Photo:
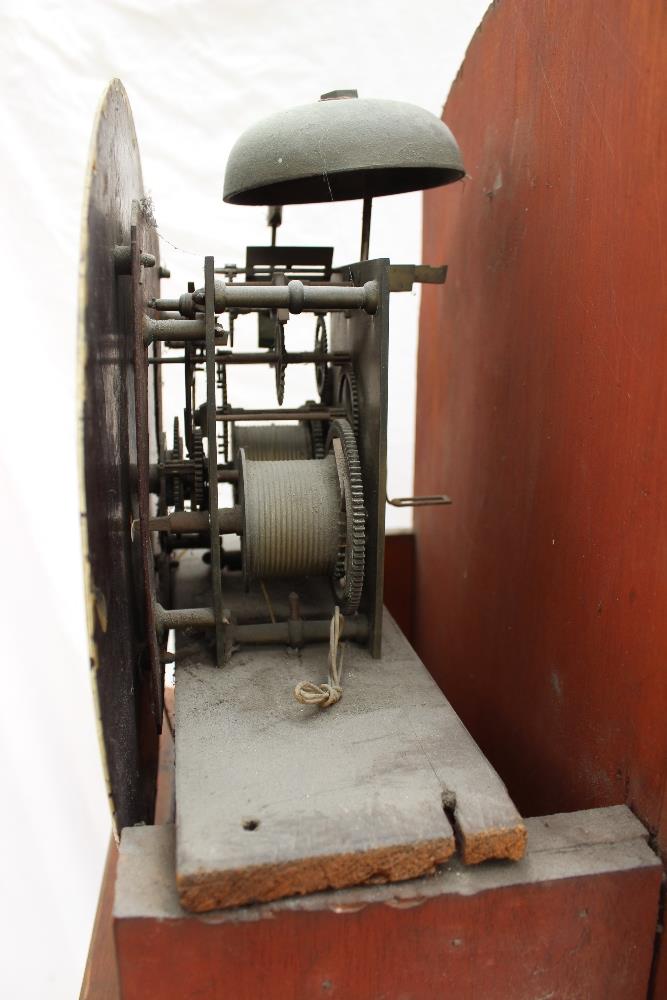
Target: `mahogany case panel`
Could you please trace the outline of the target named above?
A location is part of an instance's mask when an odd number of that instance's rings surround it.
[[[449,263],[447,284],[423,288],[419,354],[415,493],[444,488],[454,497],[452,508],[415,511],[417,548],[416,647],[525,815],[627,802],[665,845],[664,796],[667,768],[667,282],[665,275],[667,225],[667,5],[611,0],[603,5],[567,0],[502,0],[491,7],[468,50],[442,115],[460,142],[468,176],[461,184],[425,193],[423,260]]]

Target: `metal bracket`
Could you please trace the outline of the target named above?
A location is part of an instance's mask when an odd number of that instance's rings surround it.
[[[389,265],[389,292],[396,292],[412,291],[413,283],[444,284],[447,276],[447,264],[438,267],[426,265]]]
[[[446,495],[424,495],[426,496],[403,497],[390,499],[387,495],[386,502],[394,507],[403,508],[443,505],[451,505],[452,501],[450,497]]]

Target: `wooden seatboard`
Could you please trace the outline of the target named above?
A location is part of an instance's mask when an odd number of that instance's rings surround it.
[[[177,647],[176,696],[177,881],[181,902],[188,910],[201,911],[370,882],[399,881],[429,872],[456,852],[455,831],[462,859],[471,864],[491,858],[521,858],[525,845],[525,827],[505,788],[389,615],[385,613],[382,659],[374,660],[366,649],[346,643],[342,701],[325,711],[299,704],[292,695],[298,681],[327,679],[327,646],[320,644],[295,652],[283,647],[241,649],[223,669],[214,667],[210,649],[187,638]],[[179,566],[179,595],[196,592],[202,581],[202,560],[185,557]]]
[[[82,1000],[117,1000],[120,996],[112,928],[112,909],[118,850],[112,836],[110,843],[80,996]],[[413,623],[414,537],[409,531],[388,532],[385,541],[385,597],[387,606],[406,636],[410,639]],[[165,716],[161,734],[155,816],[155,824],[173,823],[175,815],[174,782],[174,751],[173,734],[175,729],[173,687],[167,686],[164,693]]]

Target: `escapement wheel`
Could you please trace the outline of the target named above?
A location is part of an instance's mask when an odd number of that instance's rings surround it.
[[[328,362],[317,362],[315,368],[317,390],[322,403],[329,404],[331,401],[333,385],[333,372],[331,367]],[[318,316],[315,330],[314,351],[319,354],[328,354],[328,340],[326,324],[324,316]]]
[[[285,355],[284,323],[276,319],[274,338],[274,352],[277,358],[273,363],[275,374],[276,394],[278,403],[281,407],[284,399],[285,381],[285,372],[286,368]]]
[[[360,421],[360,404],[356,378],[352,364],[345,364],[341,370],[337,393],[337,404],[345,409],[348,420],[356,437],[358,437]]]

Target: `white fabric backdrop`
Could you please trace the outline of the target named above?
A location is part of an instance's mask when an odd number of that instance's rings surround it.
[[[188,279],[198,280],[203,253],[214,253],[218,261],[242,261],[244,245],[265,240],[265,210],[224,206],[221,199],[224,165],[230,145],[244,128],[269,112],[312,100],[331,88],[357,87],[361,95],[409,100],[438,114],[468,42],[484,11],[486,0],[418,0],[412,3],[379,1],[299,5],[280,0],[250,0],[235,4],[201,0],[119,0],[104,3],[67,0],[4,0],[0,6],[1,170],[3,308],[1,422],[3,570],[0,584],[3,646],[0,716],[1,996],[71,998],[79,989],[110,828],[98,754],[88,679],[80,563],[78,476],[76,460],[75,331],[81,193],[94,114],[105,84],[116,75],[124,81],[133,107],[144,172],[162,235],[186,253],[163,244],[163,257],[174,275],[166,291],[180,291]],[[414,395],[418,295],[393,296],[390,371],[389,494],[407,495],[412,489]],[[337,263],[358,258],[360,203],[286,208],[279,240],[286,243],[334,243]],[[370,254],[408,263],[420,260],[421,200],[418,194],[375,200]],[[288,370],[286,402],[312,396],[312,376]],[[311,324],[289,322],[289,346],[312,343]],[[388,526],[408,525],[406,514],[388,509]],[[248,384],[232,401],[252,405],[254,388]]]

